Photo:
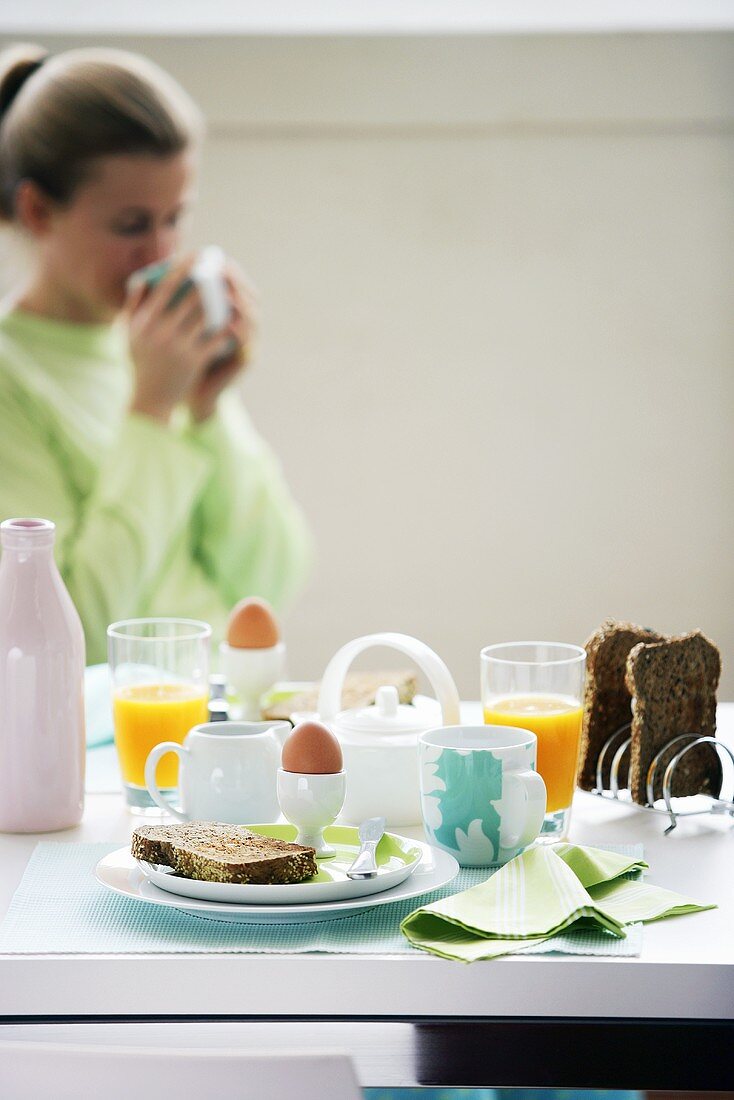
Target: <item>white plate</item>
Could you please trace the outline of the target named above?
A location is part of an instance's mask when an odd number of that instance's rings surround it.
[[[352,880],[345,874],[357,855],[360,845],[357,828],[344,826],[331,826],[324,829],[324,839],[335,851],[335,856],[318,860],[318,875],[298,884],[263,885],[210,882],[185,877],[166,866],[139,861],[143,873],[157,886],[171,893],[188,898],[228,903],[268,905],[289,905],[346,900],[380,893],[397,885],[412,874],[423,857],[423,848],[417,842],[390,832],[386,833],[379,842],[376,853],[378,870],[374,879]],[[294,843],[297,833],[296,826],[285,824],[255,824],[250,826],[255,833]]]
[[[284,923],[301,923],[345,917],[375,906],[416,897],[445,885],[457,875],[459,867],[453,856],[439,849],[417,841],[410,841],[423,852],[421,860],[410,875],[396,886],[375,895],[338,901],[285,905],[262,905],[183,899],[162,890],[145,875],[127,847],[119,849],[100,860],[95,870],[95,877],[105,887],[121,895],[153,904],[171,907],[193,916],[227,922],[263,924]]]

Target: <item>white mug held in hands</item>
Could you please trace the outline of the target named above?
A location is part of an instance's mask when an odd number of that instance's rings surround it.
[[[421,802],[425,830],[429,841],[453,855],[461,866],[503,865],[519,854],[536,839],[543,825],[546,803],[546,785],[535,769],[537,740],[533,733],[519,728],[495,726],[464,726],[458,725],[428,730],[419,739]]]
[[[226,258],[222,249],[214,244],[202,249],[195,259],[188,275],[174,295],[170,304],[174,305],[195,286],[198,291],[201,301],[208,333],[220,332],[227,324],[231,314],[231,306],[224,273]],[[143,284],[152,287],[156,286],[169,271],[171,264],[170,260],[162,260],[134,272],[128,281],[128,290],[131,291]]]

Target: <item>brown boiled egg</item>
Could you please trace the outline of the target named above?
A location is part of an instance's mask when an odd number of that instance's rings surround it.
[[[282,767],[284,771],[306,774],[334,774],[342,771],[343,767],[342,751],[337,738],[327,727],[317,721],[307,720],[295,726],[285,742],[282,752]]]
[[[280,638],[278,625],[272,609],[266,600],[257,597],[250,597],[240,601],[231,612],[227,626],[226,641],[232,648],[257,649],[271,648],[277,645]]]

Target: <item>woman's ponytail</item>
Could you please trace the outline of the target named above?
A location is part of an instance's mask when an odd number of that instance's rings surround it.
[[[39,46],[24,43],[12,46],[0,53],[0,128],[23,84],[42,66],[49,53]],[[14,186],[9,186],[6,175],[2,145],[0,140],[0,221],[12,221],[14,214]]]
[[[48,56],[48,52],[40,47],[32,44],[17,44],[0,53],[0,123],[26,80],[40,68]]]

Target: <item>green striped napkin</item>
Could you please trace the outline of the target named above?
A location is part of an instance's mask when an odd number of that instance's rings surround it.
[[[479,885],[416,910],[403,920],[400,928],[413,946],[443,957],[469,962],[518,952],[545,941],[570,926],[603,930],[615,937],[625,938],[624,925],[717,907],[709,904],[703,905],[665,889],[643,883],[638,880],[647,863],[614,852],[568,844],[540,845],[525,851]]]

